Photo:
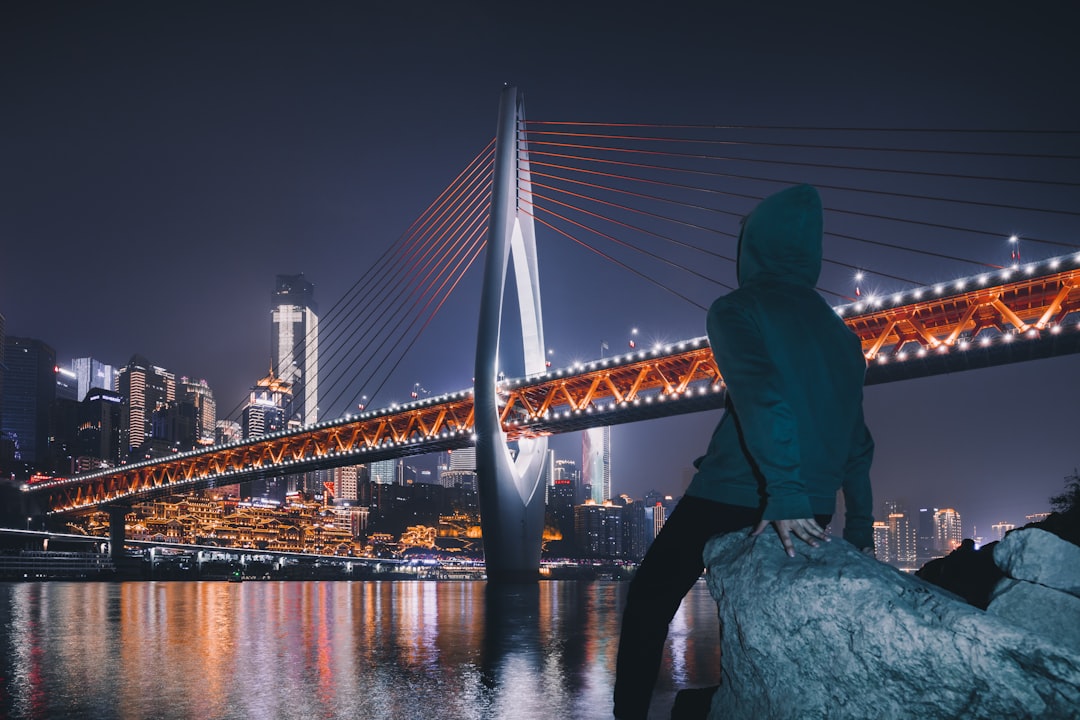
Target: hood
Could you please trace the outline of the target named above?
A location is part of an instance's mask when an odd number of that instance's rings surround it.
[[[817,190],[808,184],[789,188],[764,199],[744,218],[739,238],[737,262],[738,286],[744,286],[764,280],[770,280],[815,287],[820,273],[822,252],[822,204]]]

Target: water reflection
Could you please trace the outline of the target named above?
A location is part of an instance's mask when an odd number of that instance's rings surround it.
[[[478,582],[257,582],[237,584],[206,582],[50,583],[0,584],[0,718],[163,718],[463,718],[607,718],[625,583],[607,582],[549,582],[520,586],[491,586]],[[716,609],[703,584],[698,583],[674,621],[659,696],[671,695],[674,686],[710,685],[718,675]]]

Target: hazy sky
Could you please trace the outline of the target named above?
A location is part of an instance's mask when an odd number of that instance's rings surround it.
[[[276,273],[306,273],[323,308],[332,305],[494,135],[499,90],[508,82],[523,88],[531,120],[815,126],[1080,129],[1074,74],[1080,60],[1065,3],[905,3],[886,9],[874,3],[472,3],[22,3],[8,4],[0,31],[0,86],[4,100],[0,137],[0,306],[9,334],[40,338],[55,347],[61,360],[87,355],[121,366],[136,352],[181,375],[207,379],[222,405],[231,407],[267,368],[270,352],[269,298]],[[964,516],[966,533],[1041,510],[1080,461],[1078,357],[1073,356],[868,388],[867,417],[879,445],[873,476],[877,497],[899,497],[912,506],[955,506]],[[567,281],[579,257],[542,232],[539,237],[547,338],[560,363],[597,357],[602,340],[620,347],[632,325],[648,337],[675,340],[704,333],[703,313],[636,286],[631,276],[593,287]],[[614,490],[639,495],[651,488],[679,493],[718,416],[709,413],[615,428]],[[474,271],[396,377],[400,400],[418,380],[435,393],[465,388],[470,382],[479,271]],[[1075,218],[1057,217],[1049,227],[1024,227],[1031,234],[1080,242]],[[953,274],[925,261],[917,271],[931,282]],[[1075,209],[1078,192],[1057,188],[1055,202]],[[1060,155],[1080,155],[1076,135],[1063,138]],[[560,455],[576,453],[577,436],[556,441]],[[1077,180],[1076,162],[1055,171]]]

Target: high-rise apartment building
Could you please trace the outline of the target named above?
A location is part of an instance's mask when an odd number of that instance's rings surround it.
[[[963,536],[960,514],[955,509],[949,508],[939,509],[934,514],[935,539],[938,552],[942,554],[948,554],[960,546]]]
[[[575,533],[578,549],[584,557],[616,559],[623,556],[622,507],[612,504],[600,505],[588,503],[574,507]]]
[[[590,428],[582,432],[583,476],[583,483],[591,488],[591,498],[595,504],[601,505],[612,497],[611,478],[611,427]]]
[[[336,499],[341,500],[356,501],[358,498],[358,492],[361,475],[362,465],[354,465],[335,468],[333,471],[334,494]]]
[[[117,379],[117,390],[125,399],[122,423],[124,432],[122,450],[125,455],[136,452],[153,437],[153,413],[176,401],[176,382],[174,374],[160,367],[152,365],[146,358],[140,355],[133,355],[128,364],[120,370]]]
[[[622,521],[623,539],[622,544],[623,558],[635,562],[640,561],[644,556],[646,551],[652,540],[651,532],[652,528],[648,525],[646,509],[643,502],[630,501],[622,507]]]
[[[916,566],[917,560],[917,529],[916,524],[901,502],[894,500],[884,500],[883,505],[883,521],[887,529],[887,538],[885,546],[876,548],[876,555],[878,559],[903,568],[912,568]]]
[[[51,408],[56,396],[55,350],[47,344],[37,339],[7,336],[4,340],[4,374],[0,418],[2,434],[12,447],[11,468],[5,468],[23,477],[35,470],[45,469],[49,458],[48,440]]]
[[[94,388],[112,391],[116,389],[116,383],[118,371],[110,365],[102,363],[90,357],[72,359],[70,366],[76,377],[77,393],[77,399],[81,401],[85,399],[90,390]]]
[[[298,275],[277,275],[275,289],[272,295],[272,357],[276,374],[292,387],[292,404],[288,410],[287,421],[295,419],[308,426],[318,421],[318,324],[317,307],[314,301],[314,285],[306,280],[302,273]]]

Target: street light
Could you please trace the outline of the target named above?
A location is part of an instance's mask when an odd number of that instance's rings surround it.
[[[30,523],[32,519],[32,518],[28,516],[27,518],[26,529],[29,530],[30,528]]]

